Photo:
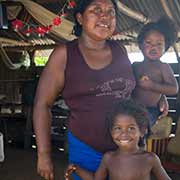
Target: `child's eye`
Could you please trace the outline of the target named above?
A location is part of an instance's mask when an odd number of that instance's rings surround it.
[[[135,130],[137,128],[133,127],[129,127],[128,130],[128,132],[131,132]]]
[[[119,126],[113,128],[113,129],[115,132],[120,131],[121,131],[121,127],[117,127]]]

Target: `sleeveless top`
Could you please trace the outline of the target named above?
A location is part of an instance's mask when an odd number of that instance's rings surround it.
[[[131,65],[124,47],[120,46],[117,42],[113,41],[108,41],[110,47],[112,52],[112,62],[108,65],[102,69],[98,70],[91,69],[85,61],[80,51],[78,44],[78,40],[74,40],[74,41],[67,43],[67,61],[65,73],[65,81],[63,90],[62,95],[66,103],[70,109],[70,114],[68,122],[68,128],[72,133],[76,137],[96,150],[103,153],[110,150],[114,150],[116,147],[112,140],[105,124],[106,113],[112,108],[112,104],[117,101],[125,99],[130,97],[131,93],[135,86],[135,81],[132,70]]]

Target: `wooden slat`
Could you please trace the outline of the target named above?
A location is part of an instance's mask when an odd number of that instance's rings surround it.
[[[179,74],[179,67],[180,65],[177,63],[169,63],[169,64],[173,70],[174,72],[174,74]]]
[[[167,98],[169,105],[169,109],[172,110],[176,109],[176,97],[170,97],[172,98],[167,97]]]

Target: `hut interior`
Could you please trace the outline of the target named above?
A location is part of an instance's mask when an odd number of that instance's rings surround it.
[[[32,109],[34,96],[38,79],[44,66],[40,66],[36,64],[36,55],[40,52],[49,52],[60,43],[69,41],[76,38],[73,34],[73,11],[77,2],[76,0],[1,0],[0,3],[0,132],[3,132],[5,145],[16,144],[20,144],[27,149],[34,145],[34,137],[32,125]],[[174,74],[180,84],[179,76],[180,70],[180,47],[179,43],[180,37],[180,0],[175,0],[171,1],[167,0],[114,0],[117,5],[117,26],[116,31],[111,38],[115,40],[119,40],[126,46],[128,53],[135,52],[139,52],[138,46],[136,41],[137,35],[142,26],[148,22],[155,20],[162,16],[167,16],[173,19],[177,25],[178,31],[178,38],[175,44],[168,50],[175,53],[177,59],[177,63],[169,63],[174,70]],[[63,151],[66,147],[65,137],[66,127],[64,124],[67,118],[69,111],[60,95],[52,109],[53,114],[52,135],[52,140],[56,148]],[[175,134],[180,116],[180,93],[175,96],[167,97],[170,106],[169,115],[173,118],[171,134]]]

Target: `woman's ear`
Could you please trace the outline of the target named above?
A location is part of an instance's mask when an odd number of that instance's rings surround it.
[[[77,13],[76,16],[77,21],[81,26],[82,24],[82,17],[81,13]]]

